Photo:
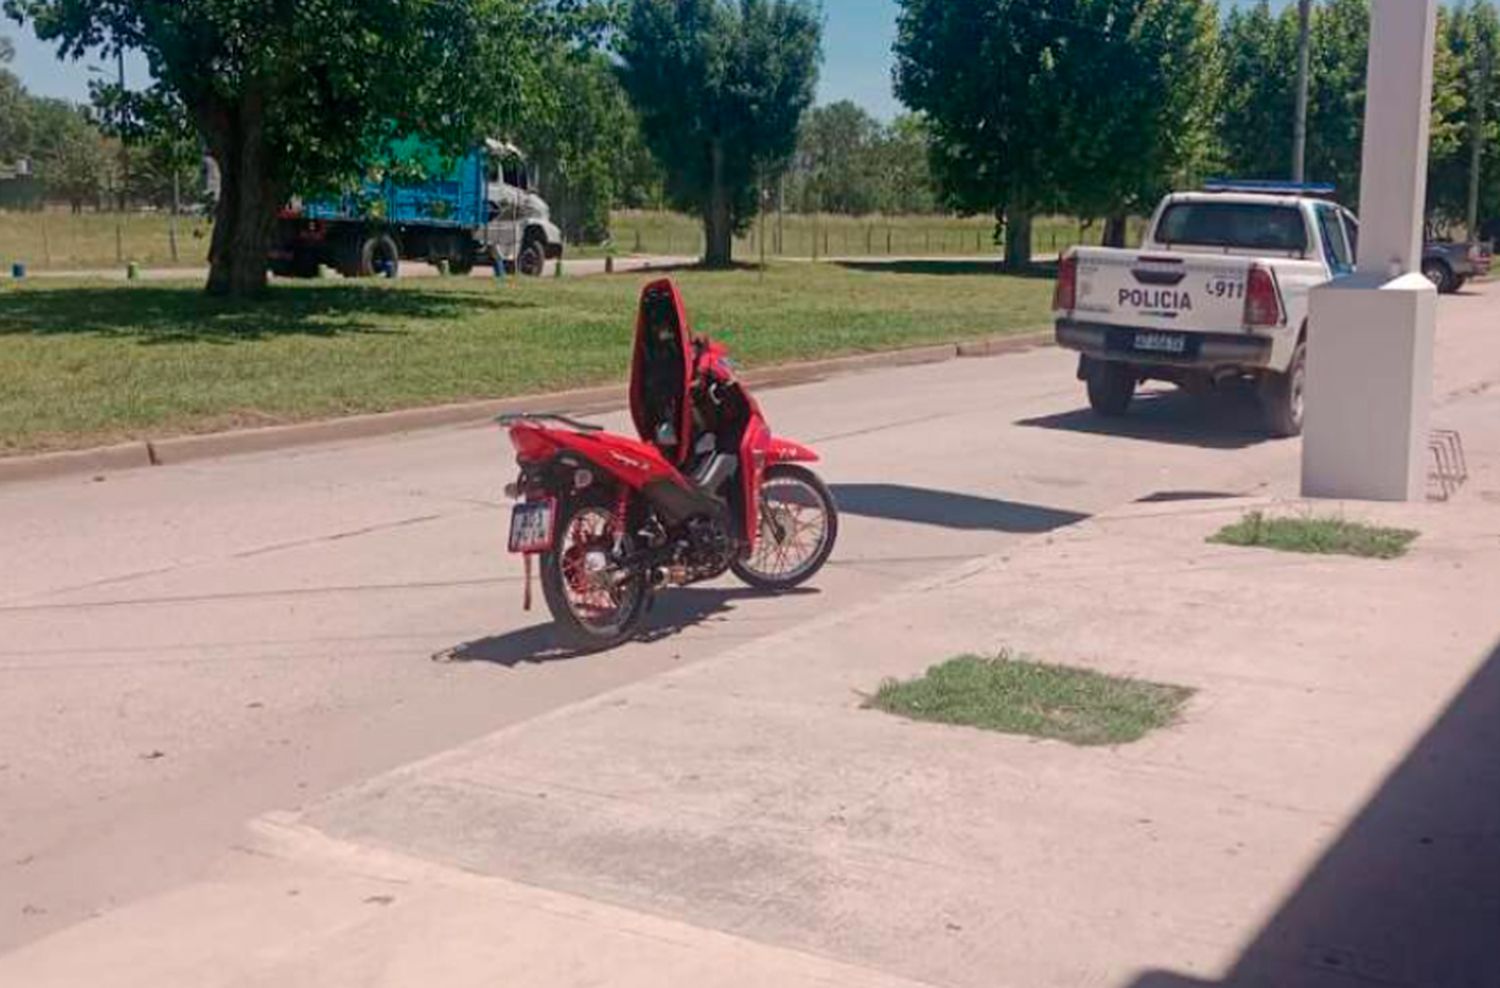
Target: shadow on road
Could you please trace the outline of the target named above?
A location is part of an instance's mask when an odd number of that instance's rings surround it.
[[[968,531],[996,531],[1019,534],[1045,533],[1086,520],[1088,515],[1040,506],[981,497],[966,494],[891,484],[836,484],[831,487],[842,514],[908,522]]]
[[[1457,697],[1259,933],[1221,983],[1164,972],[1149,973],[1132,982],[1132,988],[1200,988],[1207,985],[1335,988],[1374,984],[1437,988],[1490,988],[1500,984],[1500,651],[1498,647]]]
[[[41,287],[0,294],[0,335],[87,335],[136,340],[144,345],[195,342],[230,344],[265,340],[292,335],[331,337],[346,334],[400,334],[413,328],[399,324],[456,319],[474,311],[533,307],[534,303],[473,289],[396,288],[386,283],[305,284],[273,287],[265,297],[250,303],[208,297],[198,286],[164,285]]]
[[[1259,405],[1253,394],[1244,389],[1237,389],[1200,397],[1181,391],[1150,391],[1139,394],[1126,417],[1111,419],[1100,416],[1088,408],[1018,421],[1019,426],[1075,432],[1160,443],[1226,450],[1245,449],[1270,441]]]
[[[669,589],[661,592],[647,618],[644,630],[631,641],[638,643],[651,643],[669,638],[733,611],[735,601],[772,596],[762,591],[739,587],[690,587]],[[433,656],[434,661],[460,663],[487,663],[510,668],[526,664],[539,664],[576,658],[584,654],[560,646],[549,622],[462,644]],[[812,588],[800,588],[780,595],[786,597],[816,595],[819,591]]]

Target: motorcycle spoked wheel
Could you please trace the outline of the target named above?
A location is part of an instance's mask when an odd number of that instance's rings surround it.
[[[615,521],[612,509],[596,501],[566,503],[558,520],[556,542],[552,551],[542,555],[540,573],[543,594],[553,617],[560,645],[578,651],[595,651],[610,648],[629,640],[638,630],[644,616],[649,593],[643,573],[624,575],[612,567],[595,569],[601,553],[605,559],[612,557],[616,540]]]
[[[782,464],[768,469],[763,480],[759,507],[760,527],[756,549],[749,557],[735,560],[731,567],[738,578],[754,588],[774,592],[783,592],[796,588],[814,577],[828,561],[837,539],[839,518],[836,504],[830,491],[815,473],[801,466]]]

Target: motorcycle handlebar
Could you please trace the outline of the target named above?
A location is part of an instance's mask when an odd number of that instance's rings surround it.
[[[514,413],[499,416],[495,421],[501,426],[507,428],[525,422],[554,422],[581,432],[592,433],[603,432],[605,427],[579,421],[560,414],[544,413],[540,414],[526,413]]]

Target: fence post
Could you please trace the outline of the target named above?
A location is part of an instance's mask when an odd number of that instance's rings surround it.
[[[893,228],[888,225],[886,232],[886,253],[889,257],[893,252]]]

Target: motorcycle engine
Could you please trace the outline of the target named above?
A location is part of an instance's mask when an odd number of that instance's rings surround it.
[[[720,522],[709,518],[694,518],[686,524],[686,539],[677,544],[674,562],[668,572],[669,582],[683,585],[716,579],[728,571],[733,555],[733,544],[729,534]]]

